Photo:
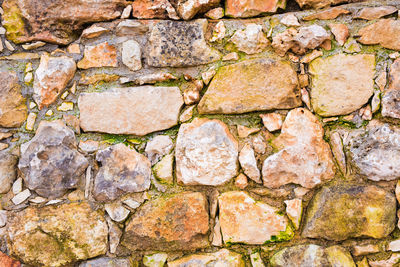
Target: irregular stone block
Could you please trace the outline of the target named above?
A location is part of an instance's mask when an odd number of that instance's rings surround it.
[[[26,119],[27,115],[27,108],[25,103],[26,99],[22,96],[21,91],[21,86],[18,82],[18,78],[15,72],[1,71],[0,74],[0,127],[17,127],[21,126]]]
[[[263,164],[262,177],[265,186],[271,188],[278,188],[283,185],[291,183],[299,184],[304,187],[311,188],[333,178],[334,174],[334,165],[331,151],[329,146],[323,139],[324,135],[324,131],[321,124],[315,116],[309,111],[303,108],[299,108],[290,111],[287,116],[282,126],[281,135],[273,141],[272,145],[278,149],[278,152],[266,158]]]
[[[235,114],[261,110],[282,109],[287,109],[297,107],[301,105],[301,101],[299,97],[298,81],[296,73],[288,61],[277,61],[270,59],[253,59],[226,66],[220,68],[218,72],[211,82],[209,87],[198,105],[198,110],[200,114]]]
[[[104,213],[100,211],[94,211],[86,201],[82,203],[76,203],[47,206],[39,208],[37,207],[29,207],[23,211],[17,212],[9,219],[9,242],[8,246],[10,250],[11,255],[21,259],[25,263],[35,266],[63,266],[81,260],[98,256],[106,253],[107,249],[108,228],[104,217]]]
[[[47,42],[65,45],[70,43],[79,37],[77,33],[82,29],[85,24],[96,22],[111,20],[119,17],[123,9],[129,3],[124,0],[110,0],[106,1],[88,0],[45,0],[4,0],[2,7],[5,13],[2,17],[4,27],[7,29],[7,38],[15,43],[21,43],[35,41],[39,40]]]
[[[400,59],[396,59],[391,66],[389,77],[389,85],[387,89],[383,92],[382,99],[382,110],[381,112],[384,117],[390,117],[400,119],[400,109],[399,105],[400,99]],[[385,78],[386,72],[384,72],[382,76],[382,80],[384,80],[379,88],[384,88],[386,84],[386,80]]]
[[[375,7],[366,7],[360,10],[360,11],[357,16],[354,17],[357,18],[369,20],[372,20],[377,19],[382,17],[393,13],[397,11],[397,8],[393,6],[379,6]]]
[[[10,190],[13,183],[17,177],[17,169],[18,157],[12,155],[7,152],[0,152],[0,194],[4,194],[8,192]]]
[[[117,67],[118,65],[117,54],[117,50],[115,46],[111,45],[107,42],[105,42],[92,46],[86,46],[84,51],[84,55],[83,59],[78,62],[77,66],[81,69],[86,69],[98,67]]]
[[[338,54],[325,58],[317,58],[310,63],[309,71],[312,76],[311,95],[311,102],[315,112],[322,116],[329,116],[346,115],[360,108],[367,102],[373,93],[375,66],[375,56],[372,54],[362,54],[354,55]]]
[[[159,21],[153,28],[149,38],[147,59],[148,65],[156,67],[177,67],[192,66],[210,63],[219,60],[221,57],[220,53],[207,45],[204,36],[207,26],[207,20],[203,19],[199,19],[191,22],[167,21]]]
[[[115,88],[105,92],[87,93],[81,93],[78,100],[78,106],[80,110],[80,116],[81,128],[85,131],[92,131],[119,134],[126,134],[145,135],[149,133],[169,128],[177,124],[180,109],[183,104],[183,99],[178,87],[163,87],[141,86],[143,87]]]
[[[168,0],[137,0],[132,3],[132,16],[136,18],[143,19],[179,19],[174,8]]]
[[[400,50],[400,21],[391,19],[381,19],[374,23],[364,27],[359,30],[357,35],[361,37],[358,40],[360,43],[369,45],[380,44],[382,47],[395,50]]]
[[[101,166],[95,178],[94,187],[94,195],[97,200],[104,201],[115,200],[120,196],[127,193],[145,191],[150,187],[151,165],[149,160],[143,155],[121,143],[100,151],[96,155],[96,160],[101,162]]]
[[[80,263],[78,267],[130,267],[132,266],[131,261],[127,258],[116,258],[106,257],[102,257],[100,258],[93,259],[85,262]]]
[[[315,195],[308,207],[306,217],[305,225],[302,234],[303,237],[312,238],[322,238],[337,241],[341,241],[350,238],[364,237],[381,238],[388,236],[394,230],[396,221],[396,200],[394,195],[377,186],[366,185],[342,184],[324,187]]]
[[[219,266],[240,267],[244,267],[245,263],[242,257],[242,255],[225,249],[222,249],[218,251],[213,253],[193,254],[173,261],[169,261],[168,264],[169,267],[175,267],[196,266]]]
[[[80,179],[88,165],[88,160],[81,154],[77,150],[77,146],[74,132],[70,129],[61,121],[42,121],[39,125],[35,136],[28,142],[21,145],[21,157],[18,166],[23,175],[26,186],[30,189],[35,191],[40,195],[46,197],[59,197],[66,193],[68,189],[76,188]]]
[[[241,243],[257,245],[261,245],[267,242],[281,241],[290,240],[293,236],[293,231],[289,225],[287,218],[285,216],[278,214],[278,209],[275,208],[263,202],[257,202],[246,193],[241,191],[232,191],[221,194],[218,198],[220,214],[220,222],[223,239],[226,244],[235,243]]]
[[[219,120],[211,120],[204,118],[200,119],[196,118],[193,122],[181,125],[178,134],[175,151],[176,161],[176,174],[178,182],[188,185],[220,185],[225,183],[237,175],[238,167],[238,143],[229,131],[228,127]]]
[[[365,131],[356,132],[351,136],[349,148],[351,155],[351,160],[358,169],[358,172],[364,175],[369,179],[375,181],[387,181],[396,179],[400,177],[400,171],[397,166],[400,159],[400,128],[386,124],[381,124],[376,121],[372,121],[368,126]]]
[[[352,267],[356,267],[356,266],[349,252],[343,248],[339,246],[334,246],[326,248],[313,244],[306,244],[302,245],[297,245],[290,247],[286,247],[280,250],[273,255],[270,261],[272,267],[299,267],[322,266],[333,266]]]
[[[257,1],[247,0],[244,1],[240,0],[225,0],[225,15],[231,17],[242,18],[251,17],[259,15],[263,13],[274,13],[280,8],[284,9],[286,6],[286,0],[255,0]]]
[[[165,195],[161,197],[147,202],[140,207],[133,215],[126,224],[125,233],[122,240],[123,245],[132,250],[189,250],[207,247],[208,243],[209,217],[207,207],[207,200],[203,194],[198,192],[185,192],[172,195]]]
[[[220,0],[172,0],[170,1],[175,8],[178,14],[181,18],[185,20],[189,20],[193,18],[196,14],[199,14],[204,13],[213,8],[218,6],[220,2]]]
[[[41,56],[40,64],[38,68],[35,73],[35,77],[33,87],[34,92],[33,97],[35,101],[38,105],[40,110],[41,108],[46,107],[55,102],[57,98],[67,85],[73,78],[75,74],[76,69],[76,65],[74,59],[69,57],[64,56],[58,57],[50,57],[47,53]]]

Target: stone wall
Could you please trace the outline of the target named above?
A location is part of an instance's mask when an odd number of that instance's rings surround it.
[[[0,0],[2,24],[0,33],[0,266],[207,266],[303,266],[396,266],[400,260],[400,234],[397,215],[397,203],[400,199],[400,125],[400,21],[398,17],[400,2],[391,0],[348,3],[344,0],[258,0],[137,0],[133,2],[122,0]]]

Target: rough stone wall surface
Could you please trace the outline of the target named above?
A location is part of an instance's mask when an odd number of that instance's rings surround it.
[[[2,0],[0,13],[0,267],[33,266],[113,267],[212,266],[280,266],[309,267],[330,266],[387,267],[400,265],[400,226],[398,222],[400,194],[400,0],[355,1],[345,0]]]

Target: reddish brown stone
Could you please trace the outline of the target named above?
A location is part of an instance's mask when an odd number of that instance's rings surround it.
[[[305,17],[303,17],[303,20],[309,21],[310,20],[318,19],[323,20],[327,20],[334,19],[343,14],[348,14],[351,12],[341,7],[334,7],[316,13]]]
[[[5,267],[19,267],[21,266],[20,262],[12,259],[12,258],[1,252],[0,253],[0,266]]]
[[[38,40],[65,45],[70,43],[78,37],[77,32],[79,32],[85,24],[95,22],[111,20],[119,17],[123,9],[129,3],[124,0],[109,0],[105,1],[81,0],[5,0],[2,6],[4,10],[4,14],[2,17],[4,27],[7,29],[7,38],[16,43],[21,43],[34,41]]]
[[[204,195],[198,192],[186,192],[168,196],[164,196],[146,203],[133,215],[127,224],[122,242],[123,245],[132,250],[189,250],[207,247],[208,243],[209,217],[207,209],[207,201]]]
[[[135,0],[132,5],[132,16],[136,18],[145,19],[180,19],[177,15],[175,10],[169,2],[168,0]]]
[[[226,0],[225,5],[225,15],[232,17],[249,17],[256,16],[260,14],[268,12],[268,13],[272,13],[276,12],[278,8],[284,9],[286,5],[286,0],[278,1],[280,0]]]
[[[379,44],[383,47],[389,49],[400,50],[400,21],[391,19],[382,19],[378,21],[363,28],[359,30],[358,35],[360,36],[359,41],[360,43],[370,45]]]

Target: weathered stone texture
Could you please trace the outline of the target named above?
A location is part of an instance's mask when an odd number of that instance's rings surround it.
[[[209,217],[207,209],[207,200],[203,194],[196,192],[185,192],[169,196],[164,196],[147,202],[130,218],[125,229],[125,233],[122,240],[122,244],[130,249],[135,250],[191,250],[208,246],[208,238],[207,234],[209,229],[208,221]]]
[[[46,54],[41,57],[40,64],[38,68],[35,73],[33,88],[34,92],[33,97],[35,101],[38,105],[40,110],[41,109],[48,106],[53,103],[65,88],[75,75],[76,67],[75,61],[72,58],[64,56],[58,57],[51,57]]]
[[[214,253],[195,254],[191,255],[169,262],[168,261],[168,266],[171,267],[197,266],[221,266],[240,267],[244,267],[245,265],[241,254],[230,251],[226,249],[222,249]]]
[[[25,143],[21,146],[21,157],[18,166],[22,173],[26,184],[29,189],[34,190],[40,195],[46,197],[58,197],[63,195],[69,189],[76,188],[80,178],[84,174],[85,170],[88,165],[88,160],[81,154],[77,150],[77,146],[74,132],[70,129],[61,121],[54,121],[52,122],[42,121],[39,126],[35,136],[29,142]]]
[[[95,178],[94,189],[94,195],[97,200],[104,201],[114,200],[120,196],[127,193],[144,191],[150,187],[151,165],[149,160],[143,155],[121,143],[100,151],[96,155],[96,160],[101,162],[101,167]]]
[[[220,68],[217,74],[213,79],[207,91],[201,100],[198,107],[199,113],[204,114],[236,114],[260,110],[283,109],[298,107],[301,103],[299,96],[298,82],[296,74],[289,62],[269,59],[254,59],[230,65]]]
[[[272,239],[274,241],[281,241],[290,239],[293,234],[292,230],[289,226],[287,218],[279,214],[277,209],[265,203],[257,202],[246,193],[239,191],[225,192],[218,198],[219,202],[221,230],[224,242],[228,244],[233,243],[256,244],[261,245]]]
[[[80,116],[81,128],[85,131],[93,131],[117,134],[126,134],[145,135],[149,133],[169,128],[177,124],[180,109],[183,103],[182,95],[177,87],[163,87],[141,86],[143,87],[115,88],[106,92],[92,93],[81,93],[79,97],[78,104],[80,111]]]
[[[375,56],[371,54],[363,54],[353,55],[339,54],[325,58],[318,58],[311,62],[309,71],[312,76],[311,95],[311,102],[314,109],[320,116],[329,116],[346,115],[362,107],[369,99],[372,96],[374,83],[373,79],[375,71]]]
[[[324,187],[315,195],[307,210],[305,225],[302,234],[304,237],[313,238],[322,238],[330,240],[340,241],[350,238],[364,237],[381,238],[388,236],[394,229],[396,221],[396,200],[393,194],[388,192],[381,188],[371,185],[342,184]]]
[[[207,20],[203,19],[199,19],[191,22],[165,21],[158,22],[152,29],[149,39],[147,61],[150,66],[159,67],[172,67],[189,66],[205,64],[219,60],[221,56],[218,51],[208,46],[204,38],[204,36],[207,26]]]
[[[304,187],[308,188],[312,188],[317,185],[333,178],[334,174],[334,165],[330,148],[328,144],[323,140],[324,132],[322,126],[314,115],[309,111],[302,108],[298,108],[289,112],[283,124],[280,136],[273,141],[273,145],[280,150],[276,153],[266,158],[263,164],[262,177],[265,186],[272,188],[277,188],[283,185],[291,183],[299,184]]]
[[[218,120],[200,119],[196,119],[191,123],[183,124],[180,128],[177,139],[175,157],[176,155],[176,174],[178,182],[189,185],[220,185],[227,182],[237,174],[238,168],[238,143],[224,123]]]
[[[65,45],[71,42],[77,38],[76,32],[82,29],[83,25],[88,23],[115,19],[121,15],[122,9],[129,3],[124,0],[109,0],[105,1],[87,0],[24,0],[4,0],[2,7],[4,10],[4,16],[2,16],[3,24],[7,31],[7,38],[16,43],[21,43],[39,40],[47,42]]]
[[[364,27],[359,30],[358,35],[361,37],[357,40],[363,44],[371,45],[376,44],[380,44],[381,46],[389,49],[400,50],[400,21],[391,19],[381,19],[374,23]]]
[[[27,108],[25,103],[25,99],[21,93],[21,86],[18,81],[18,78],[15,72],[1,71],[0,74],[0,127],[19,127],[26,120],[27,114]]]
[[[367,127],[365,131],[356,131],[350,141],[349,148],[351,159],[354,164],[358,169],[357,171],[365,176],[369,179],[374,181],[389,180],[393,180],[400,177],[400,173],[397,167],[397,163],[400,159],[400,130],[398,127],[373,121]]]
[[[36,266],[63,266],[70,263],[104,254],[107,250],[107,234],[108,230],[106,222],[104,218],[104,213],[100,211],[94,211],[87,202],[79,203],[64,204],[57,206],[51,206],[39,208],[35,207],[31,207],[17,213],[10,219],[8,236],[10,240],[9,247],[11,255],[20,258],[24,262]]]

